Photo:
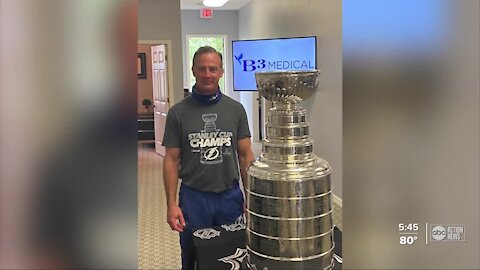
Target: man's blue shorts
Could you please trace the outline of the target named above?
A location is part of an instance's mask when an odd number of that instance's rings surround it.
[[[179,205],[182,210],[186,224],[186,227],[180,235],[180,241],[182,252],[182,269],[194,269],[194,258],[193,249],[192,232],[197,229],[234,223],[237,218],[243,214],[244,197],[237,181],[231,189],[220,193],[208,192],[199,191],[182,184],[180,188],[179,197]]]

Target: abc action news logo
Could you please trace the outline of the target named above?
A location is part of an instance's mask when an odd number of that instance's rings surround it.
[[[465,241],[465,225],[461,224],[451,224],[447,225],[443,224],[434,224],[436,225],[431,225],[430,230],[430,240],[433,241]]]

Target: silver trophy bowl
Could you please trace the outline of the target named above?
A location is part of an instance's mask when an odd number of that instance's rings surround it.
[[[318,79],[320,72],[319,70],[310,70],[308,71],[287,71],[265,72],[258,72],[255,74],[256,78],[257,88],[263,97],[274,102],[291,103],[297,103],[311,96],[316,91],[318,84]]]

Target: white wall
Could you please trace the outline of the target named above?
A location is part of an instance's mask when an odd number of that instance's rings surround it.
[[[317,36],[317,67],[321,70],[319,90],[311,97],[300,105],[307,110],[310,125],[310,136],[314,141],[314,153],[327,160],[333,168],[332,176],[335,194],[341,197],[342,193],[342,6],[341,1],[311,0],[253,0],[239,11],[239,39],[249,39],[306,36]],[[247,109],[254,112],[249,117],[249,121],[253,123],[254,133],[258,135],[258,112],[257,93],[247,93],[241,92],[240,98]]]
[[[181,16],[182,29],[183,59],[184,66],[183,71],[183,84],[184,88],[188,88],[188,79],[191,72],[191,68],[188,64],[186,42],[186,35],[227,35],[226,46],[226,52],[223,56],[226,64],[225,66],[226,70],[224,75],[227,82],[227,91],[229,96],[240,102],[238,92],[234,92],[233,89],[231,53],[231,41],[238,39],[238,10],[214,10],[213,18],[209,19],[201,19],[199,10],[181,10]]]
[[[183,98],[182,68],[183,70],[182,59],[182,54],[180,8],[180,1],[160,0],[138,0],[138,40],[170,40],[172,45],[172,55],[168,56],[173,66],[173,91],[174,95],[173,100],[175,104]]]

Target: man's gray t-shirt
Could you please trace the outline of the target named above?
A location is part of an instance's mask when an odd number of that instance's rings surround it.
[[[239,173],[237,153],[237,141],[250,136],[247,118],[245,110],[241,104],[227,96],[223,95],[217,103],[208,105],[195,100],[192,96],[187,97],[170,109],[167,115],[165,130],[162,145],[168,148],[181,148],[181,161],[179,173],[179,177],[185,185],[201,191],[216,192],[221,192],[231,188],[234,182],[239,180]]]

